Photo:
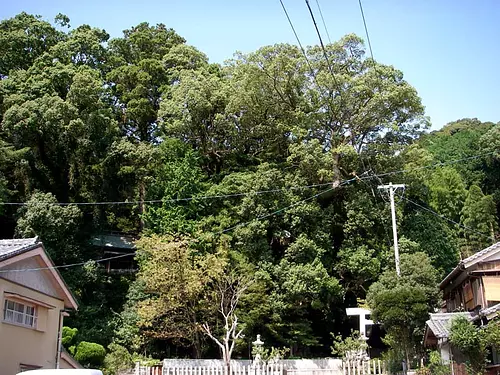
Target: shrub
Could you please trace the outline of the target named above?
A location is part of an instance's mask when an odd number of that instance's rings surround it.
[[[72,328],[65,326],[62,329],[62,343],[65,348],[68,348],[75,344],[75,339],[78,333],[78,329],[76,328]]]
[[[76,348],[75,359],[81,364],[86,367],[101,367],[104,361],[106,355],[106,351],[104,347],[100,344],[82,341],[78,345]]]
[[[127,350],[126,348],[115,343],[111,343],[108,347],[108,353],[104,359],[104,369],[105,373],[111,375],[115,375],[123,370],[127,370],[133,367],[133,363],[131,354]]]

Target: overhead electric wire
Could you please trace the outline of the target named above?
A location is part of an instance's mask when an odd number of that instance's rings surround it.
[[[325,31],[326,32],[329,43],[330,44],[332,43],[331,40],[326,23],[324,18],[323,15],[321,7],[319,3],[319,0],[316,0],[317,7],[319,11],[322,21]]]
[[[247,225],[255,221],[259,221],[268,217],[276,215],[291,208],[311,200],[329,192],[356,180],[356,178],[351,178],[353,179],[346,180],[341,183],[335,187],[331,187],[321,192],[315,194],[310,197],[304,199],[270,213],[259,216],[249,221],[237,224],[231,227],[216,233],[216,234],[222,234],[237,228],[243,226]]]
[[[320,187],[330,185],[335,181],[330,182],[300,186],[293,186],[284,188],[255,191],[251,191],[239,193],[217,195],[195,196],[183,198],[177,198],[139,201],[140,200],[128,201],[111,201],[89,202],[64,202],[44,203],[50,207],[52,205],[63,206],[73,205],[77,206],[100,205],[131,205],[142,203],[147,204],[180,202],[185,201],[219,199],[271,193],[285,192],[289,190],[296,190]],[[415,171],[427,169],[454,164],[470,160],[478,159],[495,153],[495,151],[490,152],[444,162],[440,162],[424,166],[414,168],[391,171],[378,174],[374,174],[366,176],[359,176],[355,178],[361,180],[377,178],[400,174],[409,173]],[[28,204],[27,202],[0,202],[0,205],[9,205],[24,206]]]
[[[235,229],[249,224],[255,221],[261,220],[278,214],[306,202],[318,197],[337,188],[348,184],[354,181],[359,181],[376,178],[380,181],[380,177],[430,168],[456,163],[467,160],[471,160],[483,157],[495,153],[493,152],[472,156],[447,162],[442,162],[407,170],[399,170],[378,174],[374,174],[367,176],[357,176],[348,180],[342,181],[338,187],[331,187],[321,192],[315,194],[309,197],[274,211],[257,217],[251,220],[237,224],[222,230],[215,233],[215,235],[223,234]],[[45,267],[26,269],[22,269],[0,270],[0,273],[28,271],[34,271],[52,269],[68,268],[85,265],[89,261],[101,262],[129,256],[132,254],[122,254],[115,256],[106,258],[90,260],[82,262],[66,265],[62,265],[51,267]],[[472,228],[463,225],[436,212],[401,195],[401,198],[437,216],[442,219],[450,222],[474,233],[490,238],[490,236],[484,233],[476,231]],[[216,196],[195,197],[176,199],[179,200],[188,200],[201,198],[208,199],[229,196],[238,196],[275,191],[283,191],[287,189],[276,189],[264,191],[243,193]],[[306,187],[317,187],[333,184],[330,181],[329,183],[310,185]],[[125,203],[123,202],[93,202],[96,203]],[[295,188],[304,188],[305,186]],[[26,204],[24,203],[16,203],[19,204]],[[160,200],[157,202],[164,202]]]
[[[458,163],[464,161],[472,160],[481,158],[495,153],[495,151],[486,153],[449,161],[435,163],[430,165],[413,168],[386,172],[370,176],[363,177],[359,177],[360,179],[364,179],[377,178],[389,176],[402,173],[407,173],[415,171],[421,170]]]
[[[183,198],[160,199],[154,200],[148,200],[140,201],[136,200],[132,201],[113,201],[91,202],[65,202],[45,203],[48,205],[57,205],[61,206],[76,205],[127,205],[143,203],[144,204],[167,203],[198,200],[221,199],[226,198],[239,197],[251,195],[260,195],[269,193],[282,192],[290,190],[296,190],[327,186],[332,184],[332,182],[325,183],[299,186],[293,186],[284,188],[255,191],[250,191],[242,193],[236,193],[216,195],[200,196],[195,196]],[[0,202],[0,205],[19,205],[23,206],[27,204],[27,202]]]
[[[283,0],[280,0],[280,3],[289,23],[290,26],[294,34],[300,49],[308,65],[314,80],[316,81],[316,78],[314,74],[314,70],[307,56],[307,54],[301,42],[293,24],[286,8],[283,2]]]
[[[357,179],[355,178],[343,181],[338,187],[331,187],[323,191],[279,209],[257,217],[251,220],[237,224],[217,232],[213,234],[217,236],[228,232],[240,227],[245,226],[255,221],[258,221],[281,213],[289,209],[297,206],[338,188]],[[47,267],[16,269],[0,270],[0,273],[17,272],[39,271],[43,270],[56,269],[69,268],[84,265],[91,261],[100,262],[116,259],[132,255],[133,254],[122,254],[120,255],[101,259],[89,260],[82,262],[72,264]]]
[[[362,0],[358,0],[361,13],[365,31],[367,38],[368,45],[370,52],[371,57],[374,62],[374,57],[372,48],[369,34],[366,21],[362,4]]]
[[[405,197],[401,196],[402,199],[422,209],[427,211],[443,220],[447,221],[462,228],[471,232],[488,238],[491,239],[491,235],[489,235],[485,233],[477,231],[474,229],[464,225],[451,219],[428,208]]]
[[[90,262],[96,262],[98,263],[106,261],[125,257],[135,255],[132,253],[126,253],[128,254],[123,254],[115,256],[105,258],[97,259],[93,259],[81,262],[71,264],[63,265],[57,265],[49,267],[28,268],[16,269],[10,269],[0,270],[0,273],[19,272],[34,271],[38,271],[54,269],[70,268],[84,265]]]
[[[328,69],[333,79],[336,86],[339,91],[340,107],[342,107],[342,97],[341,88],[336,77],[327,54],[320,32],[315,19],[314,14],[309,3],[309,0],[305,0],[307,6],[313,23],[320,42],[320,45],[324,56],[327,63]]]

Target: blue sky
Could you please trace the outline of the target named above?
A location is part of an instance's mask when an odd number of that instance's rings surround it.
[[[426,107],[426,114],[431,117],[432,129],[439,129],[447,122],[466,117],[476,117],[483,121],[500,122],[500,77],[497,67],[500,60],[500,0],[362,0],[375,58],[383,63],[393,65],[404,72],[406,80],[416,87]],[[285,42],[296,42],[278,0],[189,0],[137,1],[97,0],[73,1],[24,0],[12,1],[4,0],[0,12],[0,19],[9,18],[22,11],[38,14],[51,21],[59,11],[70,17],[72,27],[84,23],[103,28],[113,37],[121,36],[123,30],[144,21],[151,24],[162,23],[173,28],[191,44],[207,54],[212,62],[222,62],[231,57],[235,51],[250,52],[264,45]],[[357,0],[319,0],[332,41],[348,33],[355,33],[366,38]],[[304,0],[283,0],[287,8],[303,44],[308,45],[317,44],[318,40]],[[316,0],[310,0],[311,5],[317,14]],[[316,18],[323,27],[318,13]]]

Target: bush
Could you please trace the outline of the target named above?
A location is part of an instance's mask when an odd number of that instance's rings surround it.
[[[92,367],[97,368],[102,366],[104,359],[106,355],[106,351],[104,347],[100,344],[82,341],[78,345],[76,348],[75,359],[81,364],[85,367]]]
[[[76,328],[72,328],[65,326],[62,329],[62,343],[65,348],[69,348],[70,347],[75,343],[75,339],[78,333],[78,329]]]
[[[429,357],[429,364],[428,366],[430,371],[432,375],[449,375],[451,372],[450,366],[444,364],[438,351],[431,351]]]
[[[132,355],[128,352],[126,348],[115,343],[111,343],[108,347],[108,353],[104,359],[104,372],[108,375],[115,375],[121,371],[131,369],[133,366]]]

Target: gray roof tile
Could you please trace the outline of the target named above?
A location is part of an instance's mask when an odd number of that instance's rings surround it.
[[[436,338],[449,338],[449,331],[451,324],[451,320],[456,317],[460,316],[464,316],[471,320],[473,316],[470,312],[458,312],[456,313],[442,313],[430,314],[430,319],[426,323],[427,325],[433,333]]]
[[[488,316],[492,314],[496,313],[500,311],[500,304],[497,304],[490,307],[480,310],[479,315],[484,316]]]
[[[482,256],[487,254],[496,250],[500,250],[500,242],[498,242],[478,252],[463,260],[462,263],[467,264],[473,262],[477,259],[482,257]]]
[[[31,249],[35,247],[38,243],[38,236],[33,238],[15,239],[8,239],[0,240],[0,260],[6,259],[23,252]]]

